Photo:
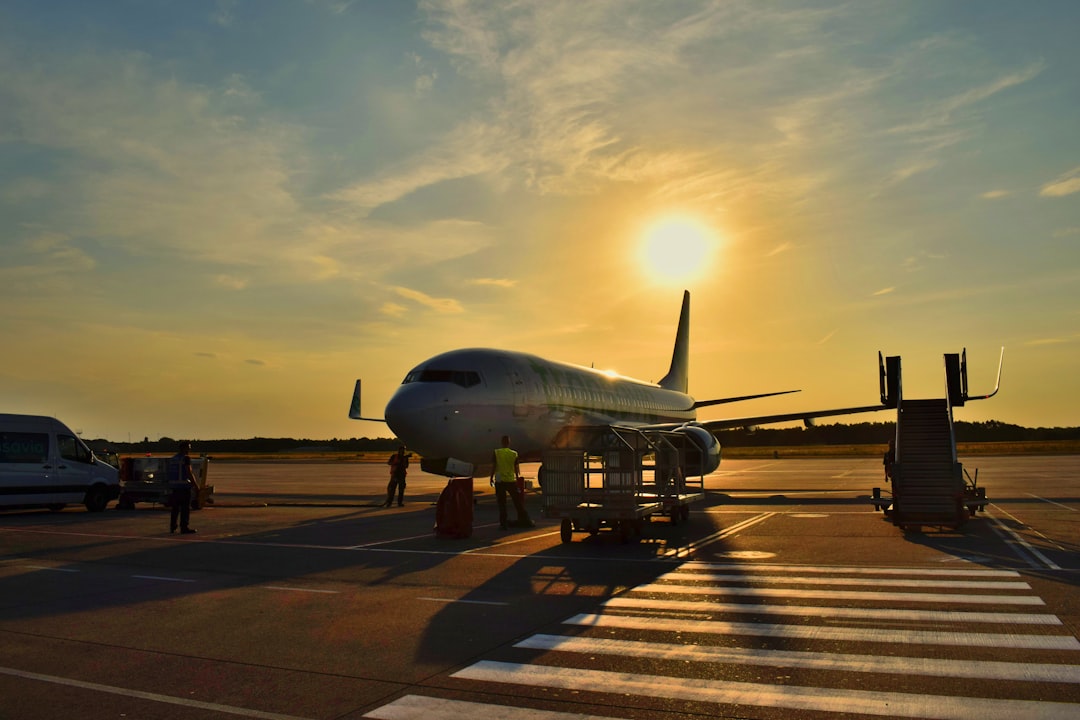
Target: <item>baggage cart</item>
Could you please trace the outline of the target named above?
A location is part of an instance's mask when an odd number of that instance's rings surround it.
[[[681,433],[619,426],[578,426],[565,428],[543,455],[541,471],[545,518],[561,520],[560,533],[563,542],[570,542],[575,531],[596,535],[603,527],[618,532],[623,542],[641,538],[646,521],[658,514],[667,514],[674,524],[689,518],[689,504],[704,496],[703,477],[687,478],[688,457],[694,448],[691,440]]]
[[[136,502],[147,502],[165,505],[170,504],[172,492],[170,480],[179,476],[178,467],[172,457],[148,456],[135,456],[120,459],[120,494],[117,506],[122,509],[133,509]],[[208,469],[210,457],[206,455],[191,458],[192,470],[196,480],[196,488],[192,493],[192,509],[201,509],[208,504],[213,504],[214,486],[207,483]]]

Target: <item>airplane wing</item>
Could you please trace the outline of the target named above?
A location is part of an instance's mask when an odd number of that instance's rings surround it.
[[[800,392],[800,390],[790,390],[788,391],[781,391],[726,398],[699,401],[695,401],[693,408],[703,407],[738,402],[748,400]]]
[[[890,409],[886,404],[801,412],[783,414],[699,421],[700,425],[712,432],[724,429],[750,427],[761,425],[795,421],[802,421],[808,425],[816,418],[873,412]]]

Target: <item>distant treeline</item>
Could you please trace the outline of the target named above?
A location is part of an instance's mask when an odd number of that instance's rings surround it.
[[[809,427],[738,429],[720,431],[717,436],[724,446],[737,447],[839,445],[859,445],[885,443],[894,434],[895,422],[849,424],[826,424]],[[393,438],[363,438],[321,440],[282,438],[258,438],[227,440],[193,440],[195,453],[279,453],[312,451],[331,452],[382,452],[395,450],[400,442]],[[955,426],[957,442],[1016,442],[1080,440],[1080,428],[1028,428],[997,421],[975,422],[956,421]],[[108,449],[120,453],[173,453],[180,439],[164,437],[157,440],[144,439],[140,442],[112,442],[102,439],[87,441],[94,450]]]
[[[736,447],[789,446],[867,444],[886,443],[895,433],[895,422],[878,422],[851,424],[828,424],[810,427],[738,429],[720,431],[717,435],[723,446]],[[1080,440],[1080,428],[1028,428],[997,421],[975,422],[955,421],[954,426],[957,442],[1019,442],[1073,440]]]
[[[322,440],[283,438],[256,438],[245,439],[209,440],[191,440],[195,454],[232,453],[351,452],[355,453],[393,451],[400,444],[395,438],[358,438]],[[112,442],[104,439],[88,440],[87,444],[95,451],[105,449],[119,453],[175,453],[181,438],[163,437],[157,440],[144,439],[140,442]]]

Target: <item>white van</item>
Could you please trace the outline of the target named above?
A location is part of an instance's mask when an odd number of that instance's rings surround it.
[[[120,490],[118,470],[96,457],[72,431],[57,419],[43,416],[0,414],[0,506],[45,506],[53,510],[59,510],[69,503],[83,503],[89,511],[98,512],[104,510],[109,501],[118,498]]]

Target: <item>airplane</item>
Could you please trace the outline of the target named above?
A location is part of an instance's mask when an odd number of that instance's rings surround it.
[[[502,435],[509,435],[522,462],[536,462],[564,428],[571,426],[619,426],[672,431],[686,435],[701,453],[700,474],[709,474],[719,467],[721,448],[714,432],[723,428],[745,427],[800,420],[810,424],[815,418],[886,410],[884,388],[880,405],[706,421],[696,419],[699,408],[797,392],[793,390],[700,401],[688,394],[689,321],[690,293],[684,292],[673,353],[667,375],[654,383],[582,366],[550,360],[526,353],[484,348],[455,349],[427,359],[408,372],[386,406],[384,418],[363,417],[360,410],[361,380],[356,381],[349,413],[349,418],[386,423],[400,441],[421,456],[421,470],[438,475],[484,477],[491,472],[492,452]]]

